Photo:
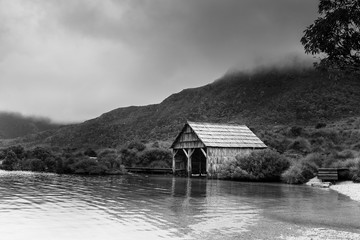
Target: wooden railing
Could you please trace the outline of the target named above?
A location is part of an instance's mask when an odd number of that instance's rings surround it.
[[[130,172],[143,173],[159,174],[163,174],[172,173],[172,168],[158,168],[140,167],[126,167],[126,170]]]

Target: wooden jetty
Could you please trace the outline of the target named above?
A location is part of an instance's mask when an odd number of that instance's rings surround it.
[[[158,168],[140,167],[126,167],[126,169],[128,172],[139,173],[156,174],[171,174],[173,172],[172,169],[173,168]]]

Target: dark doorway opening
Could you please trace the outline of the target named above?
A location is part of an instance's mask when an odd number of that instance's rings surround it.
[[[207,172],[206,171],[206,158],[200,148],[196,148],[194,151],[194,152],[191,157],[192,169],[192,173],[193,175],[206,176]]]

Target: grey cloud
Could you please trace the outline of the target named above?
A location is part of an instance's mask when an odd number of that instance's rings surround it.
[[[8,23],[0,22],[0,43],[8,43],[0,45],[0,54],[23,50],[27,55],[19,54],[0,63],[0,109],[19,111],[28,114],[34,109],[48,114],[64,121],[68,118],[84,120],[116,107],[131,105],[139,105],[159,102],[167,96],[184,88],[195,87],[211,82],[222,75],[230,68],[244,69],[253,68],[258,65],[283,64],[283,57],[289,54],[295,55],[302,59],[305,55],[299,41],[303,30],[316,18],[317,2],[312,0],[139,0],[73,0],[69,1],[47,0],[37,0],[31,1],[11,0],[20,4],[12,10],[20,14],[21,20]],[[4,32],[1,38],[2,29],[10,28],[14,35]],[[10,98],[20,100],[16,102],[4,102]],[[29,14],[21,18],[22,10]],[[62,113],[50,109],[62,109]],[[86,91],[81,90],[83,86],[87,86]]]
[[[267,52],[274,47],[276,51],[290,52],[294,46],[300,47],[299,39],[305,26],[311,23],[316,13],[316,2],[312,1],[288,0],[278,0],[274,1],[262,0],[195,0],[175,1],[161,0],[113,1],[109,0],[107,5],[112,4],[112,16],[106,5],[97,3],[87,4],[88,1],[77,1],[73,4],[57,7],[60,21],[67,29],[92,37],[102,38],[113,41],[119,41],[126,44],[155,61],[159,61],[167,65],[177,65],[179,61],[188,61],[188,57],[197,58],[208,57],[227,62],[242,58],[241,53],[245,58],[254,57],[248,55],[260,55]]]

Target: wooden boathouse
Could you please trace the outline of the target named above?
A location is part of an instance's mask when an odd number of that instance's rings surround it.
[[[237,155],[241,154],[246,155],[257,150],[266,148],[268,147],[245,125],[221,124],[192,122],[187,122],[178,135],[171,146],[173,157],[172,168],[174,174],[179,173],[185,173],[189,176],[207,176],[212,177],[216,176],[217,170],[222,163],[233,158]]]

